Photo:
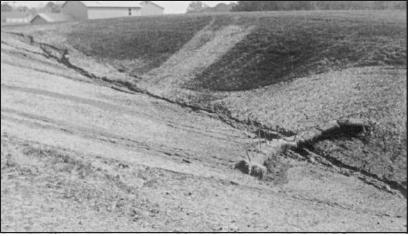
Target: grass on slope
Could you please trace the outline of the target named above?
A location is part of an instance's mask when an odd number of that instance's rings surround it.
[[[366,17],[359,18],[348,13],[334,16],[332,12],[319,14],[299,13],[291,13],[280,15],[273,13],[269,16],[256,14],[247,16],[252,19],[256,27],[254,31],[225,55],[206,70],[186,87],[194,89],[207,89],[221,91],[247,90],[313,74],[353,67],[381,65],[406,65],[407,61],[406,34],[406,24],[389,19],[397,17],[393,13],[388,12],[381,13],[386,17],[379,20],[372,19],[379,13],[375,12]]]
[[[165,16],[163,17],[149,17],[127,18],[93,21],[76,25],[68,35],[68,42],[77,49],[89,56],[95,57],[99,59],[103,59],[124,61],[125,60],[134,61],[133,66],[135,71],[140,74],[148,71],[159,66],[182,47],[186,43],[200,30],[210,23],[212,18],[208,16],[180,17]]]
[[[245,28],[251,26],[255,29],[206,69],[192,72],[193,78],[186,83],[184,87],[195,90],[234,91],[252,89],[319,73],[353,67],[384,65],[406,65],[407,59],[405,13],[401,11],[338,11],[306,12],[267,12],[206,15],[191,15],[129,18],[92,21],[73,26],[68,36],[68,42],[87,55],[110,62],[120,69],[135,75],[142,75],[151,70],[159,67],[177,52],[205,27],[216,31],[226,26],[235,25]],[[210,40],[206,37],[198,43],[199,48]],[[200,50],[194,52],[199,55],[206,54]]]

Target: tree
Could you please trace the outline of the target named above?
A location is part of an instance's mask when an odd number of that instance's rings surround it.
[[[233,8],[233,11],[267,11],[288,10],[310,10],[312,4],[308,1],[239,1],[237,5]]]
[[[1,12],[9,12],[13,10],[12,5],[11,7],[8,3],[2,2],[1,3]]]
[[[190,3],[187,9],[187,13],[199,13],[203,11],[208,8],[208,6],[202,2],[200,1],[194,1]]]
[[[406,9],[406,2],[396,1],[239,1],[235,6],[232,11],[279,11],[302,10],[372,10],[395,9]]]
[[[19,6],[18,8],[17,6],[17,11],[22,12],[28,12],[29,10],[30,9],[26,6]]]
[[[61,10],[61,6],[53,2],[48,2],[45,7],[45,10],[46,8],[48,12],[49,11],[55,13],[59,13]]]
[[[230,4],[220,3],[218,4],[213,8],[212,7],[214,13],[215,12],[227,12],[231,11],[234,5],[232,3]]]

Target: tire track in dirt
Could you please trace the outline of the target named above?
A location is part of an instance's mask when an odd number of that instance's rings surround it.
[[[105,77],[100,77],[85,69],[70,62],[69,57],[69,50],[59,48],[53,45],[36,41],[32,35],[22,33],[10,32],[6,33],[19,37],[24,41],[29,42],[32,46],[37,46],[42,49],[46,58],[51,58],[55,60],[70,69],[102,85],[119,90],[125,89],[132,93],[143,94],[156,99],[172,104],[177,105],[182,108],[205,115],[211,118],[216,119],[230,126],[235,129],[255,131],[255,126],[261,127],[262,131],[270,130],[269,128],[262,124],[256,122],[252,122],[253,126],[252,127],[250,121],[246,122],[237,119],[227,114],[217,113],[211,109],[209,109],[199,106],[187,104],[183,102],[179,102],[165,97],[160,96],[140,88],[130,81],[115,80]],[[268,133],[278,133],[273,130]],[[281,137],[281,134],[276,134]]]
[[[336,202],[320,200],[320,199],[305,197],[297,193],[289,193],[281,191],[273,191],[273,189],[252,185],[245,185],[243,184],[237,185],[230,181],[223,179],[212,177],[208,177],[186,173],[155,167],[146,167],[151,171],[159,171],[168,173],[175,176],[180,176],[176,179],[192,179],[196,181],[203,181],[228,187],[236,186],[242,191],[249,191],[256,192],[260,194],[272,194],[279,198],[286,200],[296,200],[304,204],[310,204],[322,206],[327,208],[336,209],[352,212],[356,212],[359,214],[369,214],[383,218],[398,218],[401,216],[393,216],[370,210],[358,208]],[[20,140],[13,138],[15,140],[11,143],[24,143],[23,147],[33,154],[49,155],[58,159],[64,158],[70,161],[64,160],[65,163],[71,163],[70,159],[74,159],[81,162],[80,166],[90,168],[91,166],[94,170],[101,171],[101,166],[105,166],[109,169],[116,169],[117,172],[109,175],[103,175],[104,178],[109,177],[109,180],[117,180],[113,182],[118,188],[127,192],[140,190],[141,189],[130,190],[129,183],[120,180],[116,175],[117,174],[123,175],[123,170],[125,171],[132,170],[135,165],[145,167],[141,164],[133,164],[103,157],[83,158],[89,154],[77,153],[74,151],[63,149],[56,147]],[[140,187],[149,186],[150,180],[146,180]],[[126,168],[122,168],[122,166],[129,166]],[[91,159],[93,163],[90,167]],[[127,177],[125,180],[129,180]]]
[[[146,141],[138,141],[100,130],[69,124],[63,121],[59,121],[48,118],[44,116],[40,116],[18,111],[13,109],[6,108],[2,108],[2,120],[6,120],[33,127],[39,127],[43,129],[49,129],[64,132],[73,135],[106,143],[112,145],[121,146],[130,150],[137,150],[154,154],[161,154],[161,155],[172,159],[178,162],[186,162],[190,163],[194,161],[201,163],[206,166],[212,167],[223,166],[226,168],[230,166],[234,162],[226,159],[195,153],[195,152],[163,144],[159,144]],[[13,118],[13,116],[22,117],[20,118]]]
[[[45,69],[35,68],[37,67],[31,66],[26,64],[26,65],[21,64],[14,61],[13,62],[2,58],[1,64],[8,65],[16,67],[23,68],[35,71],[41,73],[43,73],[51,75],[58,76],[69,79],[75,81],[80,81],[85,83],[94,84],[94,82],[85,79],[81,79],[78,77],[70,76],[66,74],[60,73],[56,71],[49,71]]]
[[[45,96],[52,98],[57,99],[67,100],[72,102],[77,103],[89,105],[104,110],[108,110],[125,114],[142,116],[146,116],[148,119],[163,123],[166,122],[170,127],[186,131],[200,134],[206,136],[218,139],[225,141],[230,141],[236,143],[241,143],[232,139],[238,137],[234,136],[230,137],[229,134],[225,133],[224,134],[214,130],[208,130],[208,132],[201,132],[197,128],[193,126],[183,125],[177,122],[165,121],[153,115],[143,111],[135,109],[122,106],[117,104],[113,104],[101,101],[75,96],[64,94],[57,93],[41,89],[27,88],[3,84],[1,84],[1,89],[7,89],[27,93]],[[215,135],[212,134],[215,132]],[[224,137],[220,136],[224,135]]]
[[[71,130],[71,129],[72,128],[68,129]]]
[[[304,197],[297,193],[292,193],[273,191],[272,187],[264,187],[260,185],[256,186],[240,182],[230,181],[225,178],[215,177],[211,177],[211,179],[214,179],[220,181],[226,185],[238,185],[243,187],[247,189],[253,189],[264,192],[269,191],[278,196],[284,197],[288,199],[294,199],[305,202],[314,202],[317,204],[323,205],[323,204],[333,208],[337,208],[342,209],[349,211],[354,211],[359,213],[374,214],[373,211],[367,210],[367,208],[362,209],[345,204],[340,203],[327,200],[321,200],[305,196]],[[2,115],[2,120],[6,121],[9,120],[22,124],[38,127],[42,129],[53,129],[65,132],[68,132],[74,135],[79,135],[81,136],[85,134],[79,134],[72,129],[74,128],[69,128],[67,129],[59,127],[54,127],[40,124],[36,122],[26,122],[19,119],[11,118],[5,115]],[[85,138],[94,139],[98,141],[107,142],[107,144],[114,145],[117,147],[120,147],[118,145],[135,150],[136,147],[133,142],[131,147],[122,142],[125,140],[120,140],[120,142],[112,142],[111,136],[109,141],[105,140],[106,137],[96,137],[92,135],[90,136],[84,136]],[[147,148],[148,153],[162,153],[167,155],[167,151],[163,151],[153,150],[151,146]],[[393,216],[381,213],[382,212],[375,212],[375,215],[379,217],[387,217],[398,218],[397,216]],[[203,158],[202,166],[210,168],[216,168],[218,164],[216,163],[211,163],[212,165],[205,164],[204,160]],[[176,174],[183,175],[192,175],[185,172],[175,171],[171,169],[164,169]],[[173,159],[176,161],[181,161],[181,159],[178,159],[178,155]],[[197,178],[204,178],[200,175],[193,175]],[[221,169],[226,169],[228,166],[222,166]],[[189,154],[192,159],[194,156],[193,154]],[[148,166],[151,168],[156,168],[158,167]],[[208,180],[210,177],[203,177]],[[205,161],[208,163],[210,160]],[[142,150],[139,147],[138,150]]]

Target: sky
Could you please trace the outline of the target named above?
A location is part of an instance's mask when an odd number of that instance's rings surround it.
[[[187,8],[191,1],[153,1],[156,3],[165,8],[165,13],[168,14],[174,14],[185,13]],[[49,1],[3,1],[5,2],[16,3],[16,5],[24,5],[30,7],[37,7],[37,6],[46,4]],[[234,1],[204,1],[202,2],[206,4],[209,6],[214,6],[218,4],[219,3],[225,3],[236,2]],[[53,1],[56,2],[65,2],[63,1]]]

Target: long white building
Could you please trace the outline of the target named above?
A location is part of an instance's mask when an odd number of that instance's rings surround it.
[[[164,8],[150,1],[141,1],[143,2],[135,1],[66,1],[62,7],[62,12],[72,17],[76,20],[103,19],[108,18],[112,18],[132,16],[139,16],[160,15],[164,13]]]

